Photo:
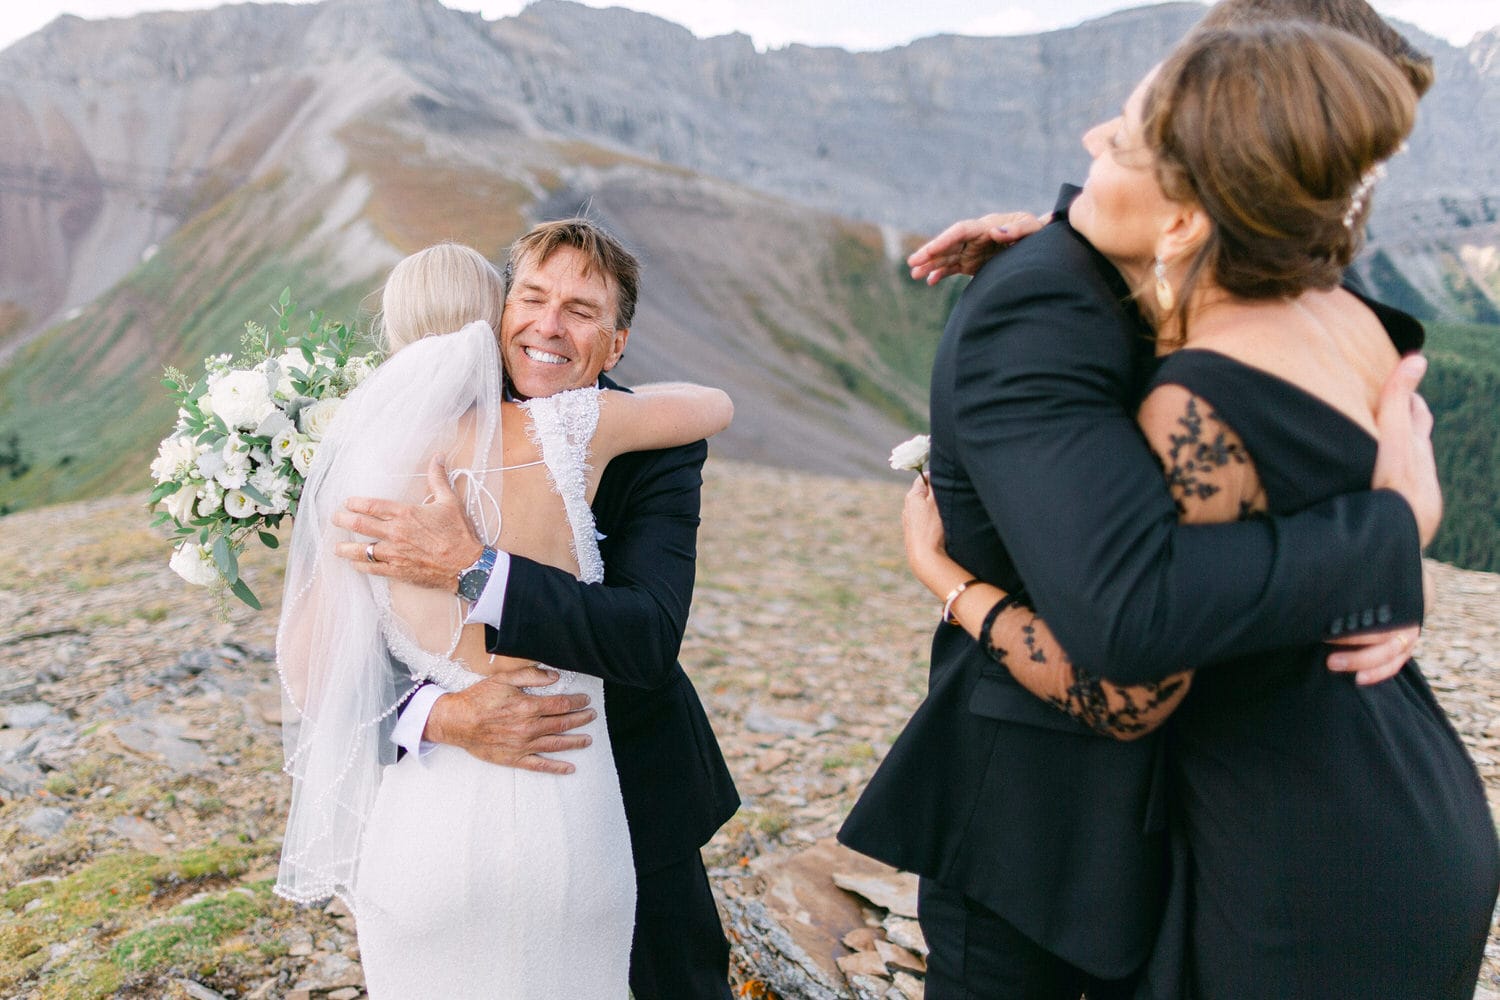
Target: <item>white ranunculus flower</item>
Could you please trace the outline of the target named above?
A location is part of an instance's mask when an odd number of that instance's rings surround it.
[[[230,428],[255,429],[275,407],[265,374],[253,371],[231,370],[225,374],[212,385],[207,395],[215,414],[221,417]]]
[[[321,440],[327,432],[343,400],[333,397],[319,400],[304,408],[299,416],[302,431],[312,441],[316,442]]]
[[[312,441],[304,441],[297,444],[291,456],[293,465],[300,474],[306,478],[314,459],[318,445]]]
[[[197,457],[197,449],[192,438],[180,435],[174,435],[161,442],[156,459],[151,464],[150,470],[154,480],[159,483],[175,478],[184,470],[193,466]]]
[[[223,505],[226,513],[235,518],[246,518],[254,516],[258,511],[255,502],[239,489],[230,489],[224,494]]]
[[[899,471],[905,470],[921,472],[927,468],[930,450],[930,437],[926,435],[918,435],[898,445],[892,450],[889,461],[891,469]]]
[[[167,513],[181,523],[185,524],[193,518],[193,510],[197,495],[196,484],[186,483],[174,493],[164,498],[163,504]]]
[[[189,583],[201,586],[211,585],[219,579],[219,574],[208,549],[193,542],[183,542],[175,551],[169,562],[170,568]]]

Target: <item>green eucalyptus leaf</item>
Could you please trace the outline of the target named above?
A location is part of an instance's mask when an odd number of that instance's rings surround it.
[[[220,535],[214,539],[211,551],[216,566],[221,574],[231,586],[238,580],[238,568],[236,556],[226,536]]]
[[[239,488],[249,498],[259,504],[268,506],[270,503],[269,499],[259,490],[248,483]]]
[[[270,549],[277,549],[279,546],[279,539],[275,535],[265,531],[259,531],[258,536],[261,543]]]
[[[237,579],[229,585],[230,591],[245,604],[255,610],[261,610],[262,606],[258,599],[242,579]]]
[[[153,489],[149,497],[148,504],[153,506],[166,497],[179,492],[183,485],[181,482],[169,480],[158,485]]]

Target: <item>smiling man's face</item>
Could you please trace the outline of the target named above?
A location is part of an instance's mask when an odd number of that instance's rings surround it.
[[[565,390],[593,384],[601,373],[611,369],[623,353],[629,329],[614,329],[617,312],[617,294],[612,281],[597,271],[586,271],[584,254],[564,245],[538,265],[525,261],[519,266],[506,301],[500,333],[501,352],[512,387],[518,395],[529,398],[549,396]]]

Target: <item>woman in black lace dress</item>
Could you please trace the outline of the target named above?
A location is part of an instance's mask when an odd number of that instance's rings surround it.
[[[1084,141],[1094,159],[1087,186],[1069,210],[1069,222],[1122,271],[1155,321],[1162,363],[1138,415],[1185,520],[1204,522],[1296,511],[1332,495],[1368,488],[1375,460],[1374,411],[1380,387],[1403,353],[1421,346],[1420,327],[1339,287],[1359,244],[1373,185],[1412,127],[1416,97],[1392,63],[1350,36],[1317,27],[1281,25],[1204,33],[1183,46],[1137,88],[1120,117],[1090,130]],[[971,585],[953,602],[956,619],[1030,690],[1109,735],[1128,739],[1171,719],[1170,756],[1185,859],[1185,991],[1204,1000],[1364,998],[1468,998],[1473,992],[1500,877],[1495,832],[1478,775],[1414,660],[1388,682],[1368,685],[1326,669],[1327,647],[1296,647],[1181,674],[1165,663],[1158,683],[1125,688],[1107,681],[1108,665],[1072,664],[1033,611],[992,585]],[[916,575],[939,596],[971,577],[945,554],[938,514],[919,481],[907,503],[908,554]],[[1384,625],[1379,610],[1338,630],[1358,632]]]

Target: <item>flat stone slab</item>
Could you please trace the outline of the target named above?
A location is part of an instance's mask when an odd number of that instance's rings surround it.
[[[887,910],[896,915],[915,919],[917,914],[918,880],[916,875],[886,868],[884,872],[870,874],[857,871],[837,871],[832,874],[832,881],[841,888],[857,894],[876,906]]]

